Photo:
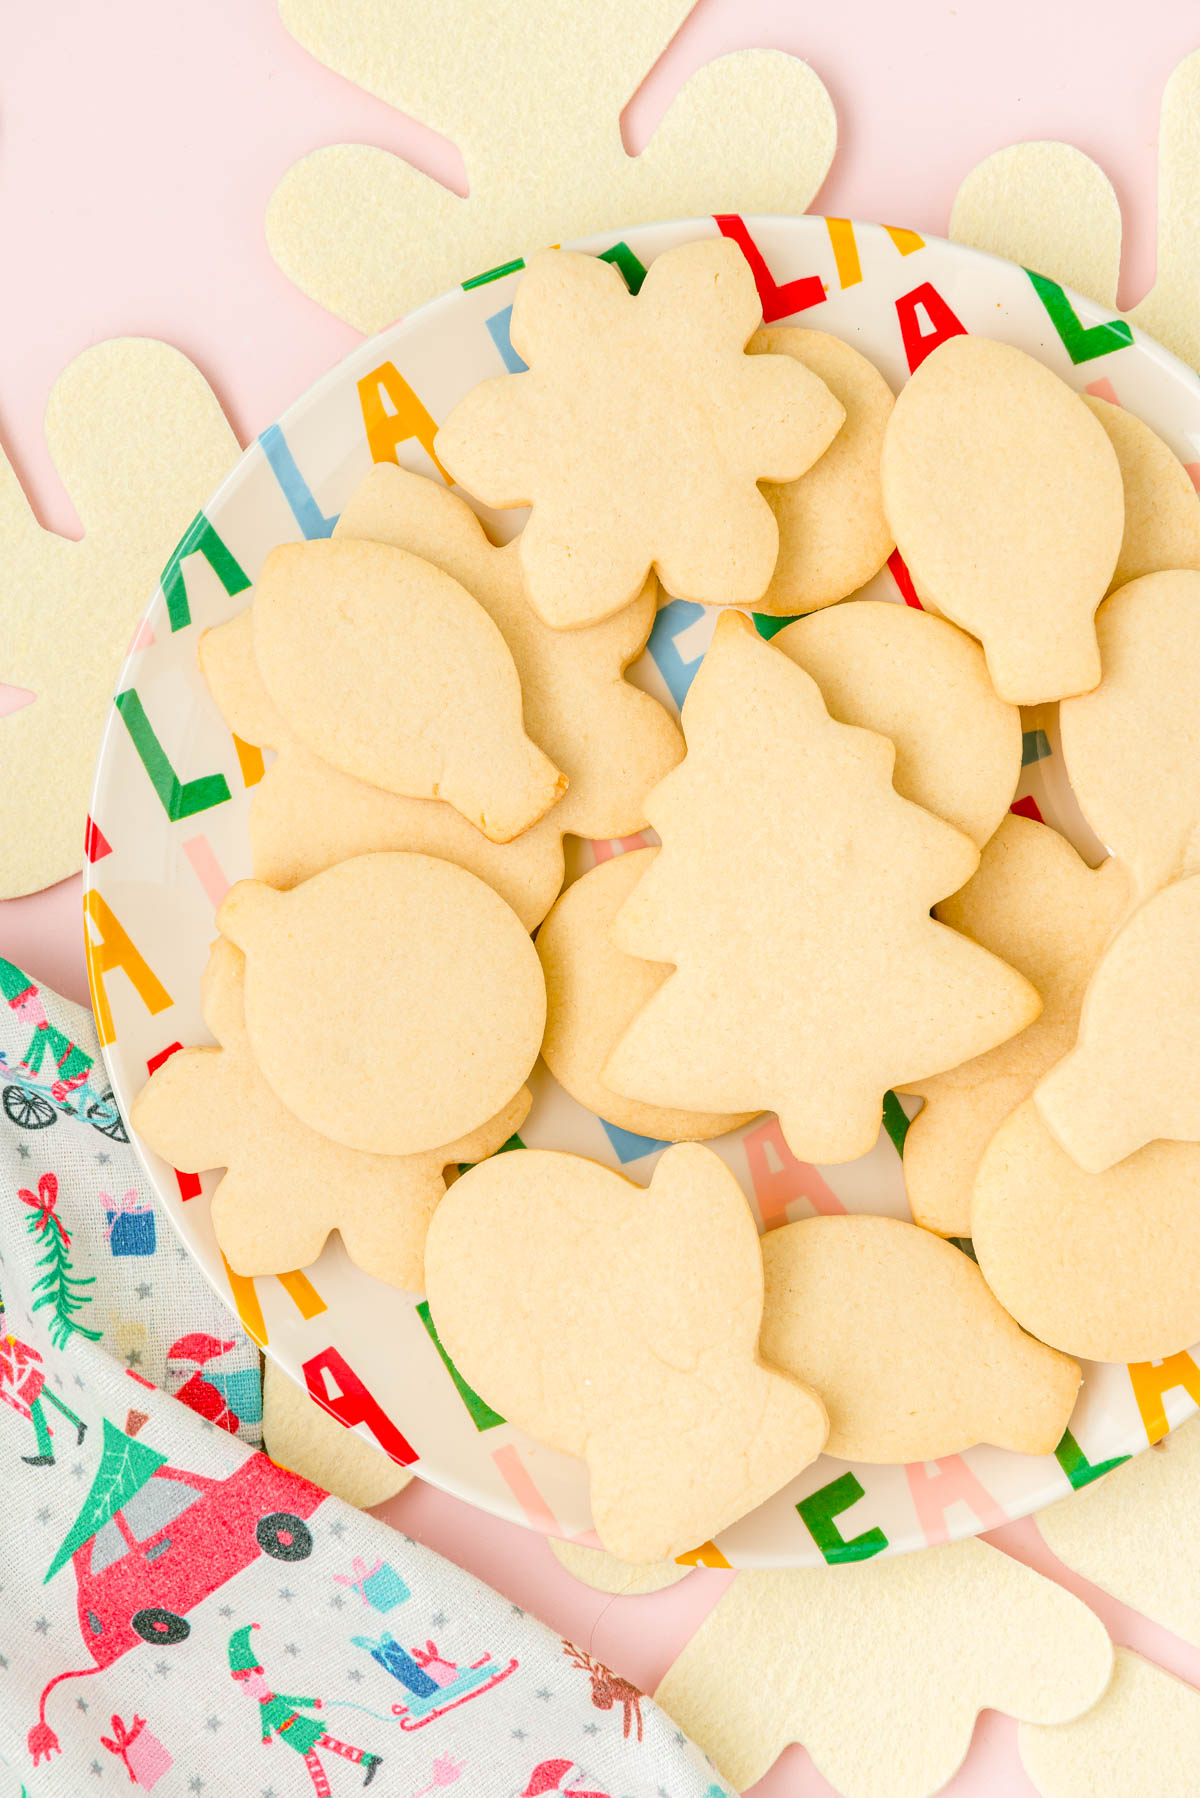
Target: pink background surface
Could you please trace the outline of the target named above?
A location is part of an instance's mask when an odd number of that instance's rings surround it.
[[[0,207],[7,256],[0,336],[0,434],[43,525],[76,536],[80,527],[46,453],[40,426],[48,392],[63,364],[89,344],[120,333],[159,336],[186,351],[211,381],[243,441],[252,437],[357,340],[353,332],[295,290],[268,256],[262,223],[269,195],[288,166],[311,148],[344,140],[382,145],[463,192],[466,177],[456,148],[322,68],[285,33],[269,0],[62,1],[7,10],[0,63]],[[944,232],[958,183],[982,156],[1010,142],[1049,136],[1075,143],[1104,166],[1125,208],[1126,244],[1120,303],[1131,305],[1153,280],[1157,110],[1168,73],[1200,40],[1195,0],[1156,0],[1132,18],[1107,0],[1009,0],[1002,10],[965,0],[957,8],[927,0],[844,0],[836,7],[777,0],[702,0],[625,113],[626,146],[640,150],[686,75],[722,51],[753,44],[780,47],[809,61],[830,91],[839,117],[839,154],[817,204],[822,211]],[[561,1571],[542,1540],[416,1484],[382,1512],[651,1690],[730,1576],[698,1571],[675,1589],[649,1598],[613,1600],[582,1588]],[[39,978],[86,1003],[77,879],[29,899],[0,904],[0,950]],[[1200,1685],[1200,1654],[1066,1572],[1027,1521],[989,1538],[1076,1591],[1097,1609],[1115,1638]],[[1014,1724],[986,1713],[962,1771],[945,1790],[962,1798],[1018,1798],[1033,1791],[1016,1758]],[[832,1790],[795,1748],[755,1790],[756,1798],[818,1798]]]

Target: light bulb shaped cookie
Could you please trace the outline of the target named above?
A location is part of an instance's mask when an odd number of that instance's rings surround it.
[[[336,769],[297,738],[270,699],[254,657],[252,613],[247,610],[203,634],[198,648],[203,675],[225,720],[238,739],[276,753],[253,792],[248,820],[253,874],[275,888],[289,888],[345,860],[376,851],[402,851],[430,855],[455,863],[493,887],[531,931],[541,920],[562,886],[564,863],[557,805],[510,843],[494,843],[447,802],[393,794]]]
[[[391,464],[380,464],[366,477],[341,514],[333,536],[390,543],[441,567],[477,599],[505,638],[520,677],[527,730],[567,776],[568,792],[539,822],[507,844],[493,844],[443,801],[408,799],[354,779],[324,762],[294,736],[268,697],[255,663],[250,614],[240,615],[204,634],[199,651],[205,677],[226,719],[240,737],[278,752],[252,799],[250,825],[254,871],[273,885],[287,886],[342,859],[374,849],[408,849],[454,860],[495,887],[531,929],[541,920],[563,884],[563,833],[603,839],[625,837],[645,827],[645,794],[683,755],[682,733],[665,707],[623,678],[625,668],[643,650],[655,618],[657,587],[652,579],[630,605],[600,624],[565,634],[543,624],[524,596],[517,545],[493,546],[470,507],[441,484]]]
[[[972,335],[957,335],[928,354],[898,397],[887,427],[882,462],[884,502],[889,524],[918,589],[928,594],[937,610],[981,639],[996,692],[1011,703],[1031,705],[1089,691],[1102,677],[1093,616],[1111,582],[1123,538],[1123,492],[1119,462],[1104,429],[1074,392],[1040,362],[1009,345]]]
[[[1129,872],[1113,857],[1091,870],[1066,839],[1043,823],[1009,812],[983,851],[979,869],[959,892],[940,902],[934,915],[1015,967],[1034,985],[1043,1000],[1040,1016],[1023,1031],[983,1055],[911,1085],[925,1100],[904,1139],[903,1172],[914,1221],[944,1236],[971,1235],[971,1197],[980,1157],[1000,1124],[1075,1043],[1085,987],[1130,898]]]
[[[331,1231],[338,1230],[349,1258],[379,1279],[407,1291],[423,1290],[423,1247],[429,1220],[445,1190],[444,1169],[494,1153],[519,1127],[530,1107],[530,1093],[522,1087],[494,1119],[454,1142],[414,1156],[378,1155],[351,1149],[304,1125],[277,1097],[254,1061],[245,1029],[244,956],[231,943],[219,938],[212,950],[203,985],[204,1016],[219,1046],[181,1049],[159,1066],[137,1097],[130,1116],[134,1129],[156,1153],[182,1171],[226,1170],[212,1197],[211,1218],[218,1244],[234,1272],[248,1276],[276,1274],[316,1262]]]
[[[646,1190],[590,1160],[550,1151],[513,1151],[473,1168],[458,1181],[436,1213],[426,1252],[427,1294],[440,1339],[465,1380],[512,1423],[540,1441],[588,1461],[594,1525],[605,1550],[627,1562],[667,1560],[710,1538],[778,1490],[817,1456],[826,1436],[825,1410],[807,1388],[763,1364],[757,1349],[762,1310],[762,1266],[754,1220],[736,1179],[719,1158],[698,1144],[667,1149]]]
[[[882,736],[832,720],[811,677],[759,636],[742,613],[725,613],[684,705],[688,756],[650,795],[647,812],[664,845],[613,922],[613,940],[623,952],[674,967],[619,1040],[602,1073],[605,1085],[644,1102],[707,1112],[775,1110],[792,1153],[817,1165],[855,1159],[876,1142],[886,1090],[981,1053],[1032,1021],[1041,1003],[1023,976],[929,916],[930,907],[969,879],[979,855],[969,838],[898,794],[892,784],[894,749]]]
[[[1085,993],[1076,1045],[1039,1083],[1034,1094],[1039,1111],[1057,1139],[1082,1170],[1100,1174],[1147,1144],[1160,1140],[1200,1144],[1200,874],[1163,889],[1132,914],[1104,951]]]
[[[444,798],[493,841],[507,842],[537,821],[562,795],[568,782],[524,731],[520,681],[507,645],[487,613],[461,585],[441,569],[390,545],[359,541],[315,540],[272,549],[256,584],[252,610],[255,658],[269,696],[297,737],[330,765],[388,792],[415,798]]]
[[[1102,1173],[1086,1173],[1057,1143],[1031,1099],[1017,1108],[992,1139],[979,1165],[972,1202],[972,1240],[982,1273],[1001,1304],[1029,1333],[1073,1356],[1101,1362],[1151,1362],[1200,1342],[1200,1144],[1154,1141]]]
[[[821,380],[792,356],[744,353],[762,314],[753,276],[739,247],[719,236],[679,246],[656,257],[635,297],[614,265],[595,257],[553,249],[530,258],[512,309],[509,337],[528,369],[481,382],[456,405],[435,439],[437,456],[458,482],[491,507],[533,507],[518,542],[529,601],[546,623],[564,630],[596,622],[633,600],[653,567],[670,593],[706,603],[735,604],[760,597],[772,577],[779,546],[778,526],[758,481],[788,482],[803,474],[827,447],[843,421],[843,409]]]
[[[1023,1333],[996,1301],[975,1264],[959,1249],[917,1226],[889,1217],[847,1214],[814,1217],[771,1230],[762,1240],[765,1294],[761,1348],[767,1361],[817,1390],[829,1415],[828,1453],[843,1459],[887,1463],[935,1460],[982,1442],[1034,1455],[1050,1454],[1061,1439],[1078,1393],[1081,1372],[1074,1362]]]
[[[217,913],[218,928],[245,953],[245,1021],[252,1054],[270,1086],[291,1112],[319,1133],[352,1148],[383,1155],[419,1155],[473,1131],[506,1107],[526,1078],[538,1053],[545,1019],[544,985],[535,950],[518,918],[488,886],[449,862],[409,854],[376,854],[345,861],[283,894],[255,880],[235,884]]]

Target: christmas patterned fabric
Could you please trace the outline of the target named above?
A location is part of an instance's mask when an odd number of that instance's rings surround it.
[[[421,1798],[449,1787],[460,1798],[723,1798],[729,1793],[697,1750],[634,1687],[597,1709],[594,1663],[461,1570],[256,1453],[262,1411],[258,1353],[196,1272],[149,1192],[106,1082],[90,1017],[0,958],[0,1473],[6,1511],[0,1544],[0,1798],[77,1798],[81,1792],[155,1791],[160,1798],[337,1798],[368,1786],[385,1798]]]

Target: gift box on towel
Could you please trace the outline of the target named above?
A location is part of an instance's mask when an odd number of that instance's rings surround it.
[[[173,1758],[158,1738],[148,1728],[143,1718],[135,1714],[130,1725],[126,1726],[118,1714],[113,1714],[111,1721],[113,1737],[101,1736],[102,1745],[121,1759],[129,1774],[131,1783],[149,1791],[173,1765]]]
[[[353,1576],[334,1574],[335,1582],[359,1593],[364,1603],[382,1613],[387,1613],[410,1597],[410,1590],[401,1577],[389,1563],[380,1559],[369,1569],[363,1560],[356,1557],[353,1563]]]

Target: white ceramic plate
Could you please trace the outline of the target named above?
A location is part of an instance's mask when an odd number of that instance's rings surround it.
[[[200,979],[213,933],[213,910],[228,883],[249,873],[247,819],[257,767],[230,737],[197,670],[198,634],[241,609],[266,553],[278,542],[325,534],[373,460],[363,408],[374,412],[376,453],[394,435],[403,464],[437,477],[428,453],[430,427],[477,381],[517,365],[506,333],[520,262],[449,293],[361,347],[307,393],[247,451],[184,542],[189,552],[154,597],[121,676],[98,767],[86,900],[91,941],[107,943],[107,973],[93,957],[93,992],[114,1090],[125,1114],[153,1059],[171,1044],[209,1041],[199,1009]],[[727,234],[749,233],[768,320],[791,316],[854,343],[899,389],[919,354],[955,325],[1009,341],[1036,355],[1068,382],[1129,405],[1189,463],[1200,462],[1200,387],[1193,372],[1121,322],[1004,262],[948,243],[875,227],[803,217],[719,221]],[[348,1261],[336,1237],[304,1276],[231,1282],[213,1237],[207,1202],[217,1176],[185,1200],[173,1170],[147,1155],[149,1175],[189,1250],[215,1286],[289,1374],[335,1400],[348,1390],[365,1434],[400,1431],[427,1480],[479,1506],[554,1534],[582,1535],[590,1525],[584,1466],[469,1408],[455,1387],[412,1297],[379,1284]],[[722,1537],[704,1559],[736,1565],[795,1565],[906,1549],[995,1526],[1061,1496],[1103,1461],[1135,1452],[1196,1408],[1180,1388],[1155,1402],[1124,1367],[1091,1367],[1060,1455],[1038,1459],[984,1447],[929,1467],[851,1467],[825,1459]],[[716,1143],[768,1223],[810,1214],[810,1194],[832,1191],[846,1209],[908,1216],[899,1157],[887,1130],[863,1160],[818,1172],[784,1161],[769,1118]],[[656,1147],[612,1130],[572,1101],[538,1066],[525,1143],[580,1152],[648,1180]],[[701,607],[679,600],[665,604],[635,679],[677,706],[715,622]],[[1052,716],[1028,716],[1022,791],[1093,860],[1100,859],[1060,774]],[[630,280],[661,251],[719,228],[710,220],[642,227],[626,233],[613,257]],[[577,843],[568,867],[575,875],[623,845]],[[869,590],[900,601],[896,577],[886,569]],[[614,237],[589,240],[582,249],[613,253]],[[488,522],[507,535],[519,521],[511,515]]]

